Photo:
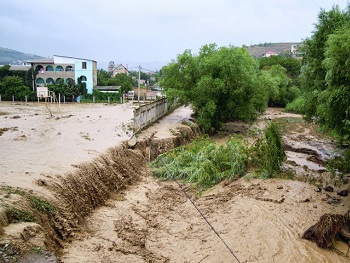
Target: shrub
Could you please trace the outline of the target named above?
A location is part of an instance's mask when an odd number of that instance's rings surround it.
[[[269,178],[274,176],[281,168],[282,163],[285,158],[285,154],[283,148],[282,138],[279,126],[276,122],[270,122],[265,129],[264,134],[251,149],[251,155],[253,163],[258,173],[259,173],[265,178]]]

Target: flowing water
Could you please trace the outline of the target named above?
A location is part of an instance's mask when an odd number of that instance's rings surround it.
[[[300,238],[304,231],[319,220],[320,216],[326,213],[344,214],[350,207],[350,197],[342,197],[340,204],[329,204],[324,200],[329,195],[337,194],[315,191],[316,187],[306,182],[276,179],[240,179],[236,181],[225,181],[198,196],[189,188],[184,187],[194,202],[222,239],[215,234],[175,182],[161,182],[149,172],[147,161],[152,158],[148,144],[141,139],[151,136],[156,148],[163,152],[187,141],[196,134],[193,129],[180,124],[183,119],[189,119],[191,111],[187,108],[180,109],[138,135],[139,141],[134,150],[124,145],[120,146],[120,141],[128,137],[128,129],[123,127],[131,120],[127,117],[122,122],[120,118],[132,112],[129,104],[122,107],[108,106],[78,109],[72,117],[56,120],[39,120],[42,115],[28,114],[24,106],[19,123],[6,114],[1,120],[1,127],[18,127],[16,131],[3,133],[0,141],[7,149],[1,148],[1,168],[5,175],[2,179],[2,185],[17,185],[40,192],[51,191],[66,213],[55,219],[56,229],[64,238],[57,253],[62,262],[236,262],[332,262],[350,262],[344,255],[347,248],[342,242],[336,247],[341,251],[320,249],[312,242]],[[296,171],[305,171],[304,176],[324,175],[325,162],[332,153],[332,141],[317,135],[315,128],[303,122],[299,115],[288,115],[277,109],[270,109],[257,124],[257,128],[264,127],[264,120],[283,118],[289,122],[289,128],[283,139],[287,150],[288,161],[287,166]],[[44,178],[53,188],[38,186],[36,181]],[[239,133],[248,132],[248,127],[240,124]],[[16,148],[19,162],[15,166]],[[179,133],[187,138],[178,139]],[[68,175],[54,177],[64,172]],[[68,143],[61,140],[62,134]],[[231,251],[227,249],[222,240],[227,244]],[[67,109],[66,116],[72,114]],[[176,130],[181,125],[182,132]],[[20,141],[14,138],[27,138]]]

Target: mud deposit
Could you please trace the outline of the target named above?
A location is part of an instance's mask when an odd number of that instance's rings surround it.
[[[169,122],[162,120],[139,135],[139,141],[133,149],[122,143],[107,150],[89,162],[77,163],[72,171],[54,176],[36,178],[37,196],[44,198],[43,193],[50,193],[48,200],[56,210],[43,213],[31,207],[31,197],[15,189],[2,188],[0,198],[3,209],[0,218],[0,226],[1,244],[16,243],[34,248],[38,247],[55,252],[60,262],[238,262],[200,215],[175,182],[162,182],[153,176],[148,167],[148,161],[154,157],[147,144],[148,139],[152,134],[152,141],[159,152],[164,152],[172,148],[188,142],[197,134],[196,128],[176,123],[177,127],[171,126],[171,132],[166,134],[163,129],[173,124],[172,114]],[[286,166],[299,180],[272,179],[268,180],[242,178],[236,181],[225,181],[198,196],[187,186],[183,186],[201,211],[241,262],[350,262],[349,258],[345,257],[347,245],[338,241],[334,250],[321,249],[314,243],[301,238],[304,231],[317,222],[324,213],[346,214],[350,207],[350,196],[341,197],[336,194],[337,190],[348,189],[350,185],[335,186],[334,192],[325,192],[322,187],[333,182],[330,173],[325,172],[325,165],[334,148],[332,141],[319,135],[314,127],[304,123],[299,115],[287,115],[276,109],[268,111],[254,127],[230,124],[225,133],[240,133],[249,135],[254,141],[254,131],[264,126],[265,120],[279,118],[287,127],[284,137],[285,148],[289,157]],[[18,222],[3,211],[10,206],[28,211],[35,217],[35,222]],[[22,257],[22,262],[53,262],[57,259],[51,255],[40,256],[40,261],[29,261],[39,254],[32,251],[30,258]],[[335,198],[340,202],[327,202],[330,197]],[[183,113],[175,112],[179,119],[183,119]],[[308,183],[308,181],[317,182],[318,186]],[[217,141],[221,140],[227,135],[223,134]],[[0,259],[4,250],[2,245]],[[299,154],[306,154],[299,158]]]

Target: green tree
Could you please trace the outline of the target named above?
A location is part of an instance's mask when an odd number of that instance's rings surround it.
[[[97,85],[100,86],[106,86],[108,85],[108,81],[112,78],[112,73],[110,72],[108,72],[102,69],[99,69],[97,72]]]
[[[276,64],[271,67],[266,73],[270,79],[271,83],[268,89],[269,93],[269,106],[278,107],[285,107],[288,103],[292,101],[300,95],[300,90],[296,86],[292,86],[292,81],[287,75],[287,70],[279,64]]]
[[[346,24],[349,24],[350,18],[349,5],[345,11],[340,10],[339,6],[335,6],[329,12],[322,9],[318,15],[318,23],[316,24],[314,34],[309,38],[304,41],[302,50],[304,54],[303,57],[303,64],[301,72],[301,76],[302,90],[305,94],[305,114],[308,119],[315,117],[322,123],[324,122],[323,117],[319,116],[318,117],[317,108],[326,101],[324,101],[325,94],[323,94],[327,88],[326,78],[327,72],[324,63],[327,46],[326,46],[328,37]]]
[[[115,78],[114,78],[116,82],[116,85],[121,86],[121,92],[127,92],[131,90],[132,90],[133,86],[133,82],[132,77],[127,75],[123,73],[119,73],[121,74],[116,74]]]
[[[345,139],[349,139],[350,133],[349,113],[350,109],[350,99],[349,57],[350,53],[349,49],[350,5],[343,11],[337,6],[333,7],[330,11],[321,10],[318,16],[318,23],[312,37],[308,39],[304,42],[304,58],[301,78],[305,101],[304,109],[308,119],[314,118],[323,126],[335,130]]]
[[[327,41],[325,57],[326,57],[323,64],[327,72],[326,78],[327,88],[325,95],[325,105],[327,105],[327,111],[324,112],[323,119],[327,125],[329,127],[336,130],[341,135],[349,139],[350,133],[350,55],[350,19],[349,24],[335,32],[334,34],[330,35]]]
[[[28,100],[32,100],[34,95],[30,88],[24,85],[23,79],[17,76],[6,76],[0,83],[0,94],[2,95],[2,99],[5,100],[12,100],[12,96],[15,96],[15,99],[18,100],[24,101],[26,95]]]
[[[284,57],[279,55],[277,56],[273,56],[260,58],[258,59],[259,63],[259,68],[262,70],[268,70],[274,65],[279,65],[286,69],[286,73],[288,77],[296,81],[300,74],[300,71],[301,65],[300,61],[294,58],[290,57]]]
[[[199,124],[203,131],[209,133],[219,129],[223,122],[234,120],[253,121],[257,116],[258,110],[262,108],[257,102],[257,98],[266,93],[266,88],[262,85],[258,85],[258,64],[249,54],[245,49],[234,47],[222,47],[218,48],[215,44],[210,44],[202,47],[197,55],[193,55],[190,50],[185,50],[183,54],[178,55],[177,59],[162,68],[162,72],[160,80],[160,85],[164,88],[169,99],[176,99],[178,102],[192,105]]]

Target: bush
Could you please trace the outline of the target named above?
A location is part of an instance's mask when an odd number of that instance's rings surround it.
[[[305,102],[306,102],[305,98],[300,96],[301,97],[298,97],[291,102],[286,105],[285,110],[289,112],[299,113],[300,114],[304,114],[305,112]]]
[[[285,154],[283,149],[283,145],[282,138],[279,126],[276,122],[269,123],[264,132],[264,134],[251,149],[251,155],[253,163],[258,173],[259,173],[265,178],[269,178],[273,177],[276,173],[280,171],[283,162],[285,158]]]

